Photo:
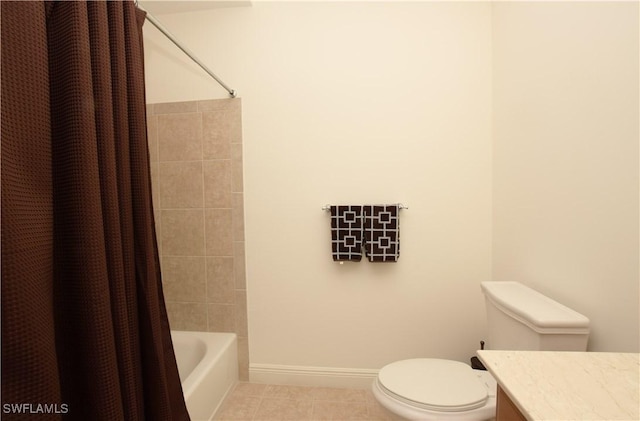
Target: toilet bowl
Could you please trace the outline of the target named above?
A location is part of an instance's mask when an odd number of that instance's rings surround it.
[[[390,411],[410,420],[439,421],[455,420],[466,421],[479,421],[495,418],[496,402],[496,382],[488,372],[473,369],[468,365],[456,361],[427,358],[396,361],[382,368],[372,386],[375,399]],[[482,282],[481,287],[486,302],[489,349],[557,351],[586,351],[589,329],[589,319],[573,310],[517,282]]]
[[[423,358],[397,361],[382,368],[372,386],[372,390],[376,400],[390,411],[407,419],[429,421],[442,420],[479,421],[491,419],[495,416],[496,402],[496,382],[488,372],[474,369],[463,363],[449,360]]]

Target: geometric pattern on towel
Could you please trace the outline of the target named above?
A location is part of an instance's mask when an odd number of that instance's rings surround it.
[[[334,261],[360,261],[362,257],[363,223],[362,212],[362,206],[331,206],[331,224],[332,246],[332,255]]]
[[[364,246],[366,255],[371,262],[397,262],[399,257],[400,248],[399,235],[399,204],[392,205],[365,205],[363,210],[364,216]]]

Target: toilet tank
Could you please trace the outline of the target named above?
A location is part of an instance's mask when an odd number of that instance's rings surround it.
[[[516,282],[482,282],[481,287],[485,297],[488,331],[487,348],[497,350],[582,351],[586,351],[589,332],[589,319],[583,315],[526,286]]]

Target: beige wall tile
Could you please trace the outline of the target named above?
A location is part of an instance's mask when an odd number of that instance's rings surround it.
[[[157,127],[157,117],[153,115],[153,104],[147,104],[147,137],[150,161],[150,172],[152,188],[152,200],[156,223],[156,231],[159,232],[159,209],[159,179],[158,156]]]
[[[162,264],[163,257],[162,253],[162,249],[161,232],[160,215],[159,213],[155,213],[154,217],[155,227],[155,232],[157,245],[158,249],[159,257],[160,264]]]
[[[203,165],[202,161],[178,161],[174,162],[159,162],[160,178],[160,204],[163,209],[172,208],[202,208],[204,203],[203,192]]]
[[[187,114],[168,114],[158,115],[158,137],[159,159],[161,161],[198,160],[202,159],[202,137],[201,114],[197,113],[189,113]]]
[[[230,144],[220,143],[205,142],[203,145],[203,156],[207,159],[229,159],[231,154],[230,150],[231,148]]]
[[[249,381],[249,341],[247,337],[238,337],[238,358],[239,380],[242,381]]]
[[[206,272],[205,257],[185,256],[164,256],[162,264],[162,274],[164,295],[167,301],[188,302],[204,302],[207,294]]]
[[[231,129],[231,123],[224,112],[217,111],[215,112],[206,112],[202,114],[203,142],[203,155],[204,159],[231,159],[231,143],[229,133]]]
[[[243,192],[243,166],[242,159],[232,159],[232,192]],[[235,148],[236,145],[232,145],[232,148]]]
[[[236,311],[236,306],[227,304],[207,304],[208,331],[213,332],[235,332],[236,318],[235,309]]]
[[[238,332],[238,351],[240,380],[249,380],[249,366],[245,261],[244,252],[244,207],[242,190],[242,149],[241,108],[239,99],[218,100],[148,105],[147,109],[153,193],[158,241],[163,272],[163,285],[172,329],[230,332]]]
[[[205,212],[206,223],[205,221],[206,239],[206,255],[211,256],[233,256],[232,223],[232,214],[231,209],[206,209]]]
[[[147,115],[147,134],[149,153],[150,162],[158,162],[158,141],[157,137],[158,133],[157,126],[158,125],[157,116],[151,115]]]
[[[249,338],[242,337],[238,337],[238,375],[241,381],[249,381]]]
[[[234,112],[227,116],[231,124],[229,129],[230,133],[229,134],[230,142],[233,144],[242,144],[242,135],[241,114],[239,110],[236,112]]]
[[[231,125],[229,134],[231,143],[242,143],[242,113],[241,100],[239,100],[234,102],[230,103],[226,110],[227,119],[228,119]]]
[[[151,162],[150,165],[150,172],[152,187],[152,201],[155,215],[159,216],[160,206],[160,189],[159,162]]]
[[[235,299],[234,261],[234,257],[207,257],[207,300],[209,303],[228,304],[235,304]]]
[[[206,331],[207,325],[207,309],[205,303],[187,303],[167,301],[166,306],[171,329],[176,330],[201,331]]]
[[[225,112],[232,110],[240,109],[241,99],[239,98],[235,98],[233,99],[229,98],[227,99],[222,99],[206,100],[198,101],[198,110],[202,112],[220,111]]]
[[[210,160],[208,161],[203,161],[204,179],[204,189],[205,195],[204,206],[208,208],[232,208],[231,183],[231,160]]]
[[[246,289],[246,281],[245,258],[245,242],[233,242],[234,252],[234,269],[235,283],[236,289]]]
[[[204,222],[204,213],[202,209],[194,210],[161,210],[162,223],[162,231],[161,235],[162,241],[162,255],[185,256],[203,256],[205,251],[204,244],[204,234],[203,230]]]
[[[233,143],[231,146],[231,159],[235,160],[239,160],[242,161],[243,159],[243,145],[240,143]]]
[[[236,324],[235,331],[238,336],[248,336],[248,328],[247,305],[246,290],[235,290],[236,317]]]
[[[187,102],[182,102],[162,103],[154,104],[154,113],[157,114],[187,113],[196,112],[198,111],[198,105],[197,101],[185,101]]]
[[[244,241],[244,200],[243,193],[232,193],[232,210],[233,232],[233,237],[234,241]]]

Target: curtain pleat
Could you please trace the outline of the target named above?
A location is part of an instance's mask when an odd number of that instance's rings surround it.
[[[147,145],[142,33],[143,14],[130,2],[95,2],[2,2],[2,208],[2,261],[2,397],[3,403],[67,404],[68,412],[56,416],[76,420],[188,420],[172,346],[162,291],[151,196],[149,160]],[[21,191],[29,201],[23,208],[42,202],[41,222],[32,228],[32,217],[16,205]],[[20,114],[30,115],[37,100],[42,121],[5,129]],[[47,257],[32,272],[22,267],[18,260],[32,260],[32,253]],[[29,36],[30,47],[9,47],[32,29],[39,29]],[[20,247],[24,230],[33,231],[33,247]],[[31,97],[20,94],[23,85],[39,81]],[[25,142],[36,151],[25,157]],[[28,69],[19,76],[14,75],[20,65]],[[21,287],[28,282],[34,285],[28,292]],[[31,390],[40,384],[48,393]],[[43,342],[36,351],[33,341]],[[22,232],[11,234],[23,224]],[[24,172],[34,175],[23,180]]]
[[[1,75],[1,208],[2,328],[2,403],[43,402],[60,403],[61,396],[55,340],[53,293],[53,192],[51,173],[51,121],[49,109],[49,81],[45,3],[25,2],[19,5],[0,1],[2,46],[1,51],[2,68]]]

